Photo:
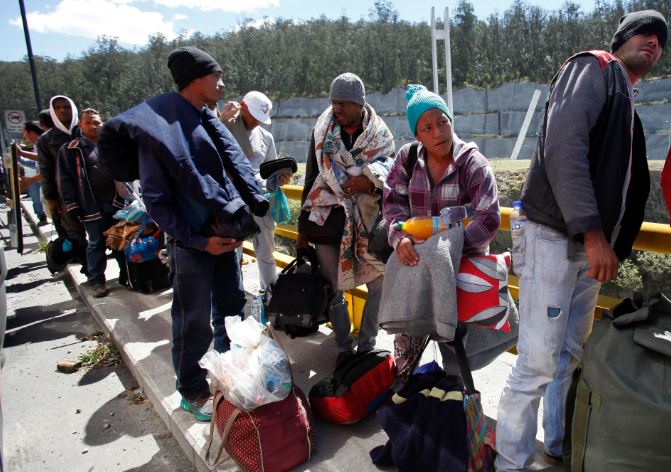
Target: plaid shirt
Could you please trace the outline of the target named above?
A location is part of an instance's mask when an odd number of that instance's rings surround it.
[[[383,202],[383,213],[385,221],[389,224],[388,236],[390,245],[395,248],[402,238],[408,235],[405,231],[397,230],[393,225],[415,216],[438,216],[442,208],[453,206],[466,206],[469,210],[470,222],[465,229],[463,254],[487,253],[489,244],[495,236],[500,225],[500,212],[495,177],[487,159],[481,154],[473,143],[465,143],[454,134],[454,161],[436,184],[432,185],[428,176],[425,160],[425,151],[420,143],[418,150],[418,157],[409,183],[405,168],[409,153],[410,143],[403,146],[397,154],[394,166],[389,173],[385,184]]]

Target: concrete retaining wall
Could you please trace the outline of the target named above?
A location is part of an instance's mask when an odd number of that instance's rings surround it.
[[[475,141],[488,158],[509,158],[535,89],[541,89],[541,98],[538,103],[520,153],[519,159],[528,159],[532,156],[538,130],[541,123],[545,100],[549,89],[548,84],[526,83],[509,83],[497,88],[485,90],[467,87],[454,91],[455,130],[463,139]],[[271,114],[273,121],[269,128],[275,138],[278,151],[292,156],[300,162],[305,162],[312,129],[318,116],[328,105],[328,97],[309,98],[293,97],[285,100],[276,101]],[[668,150],[671,131],[671,79],[638,83],[637,109],[645,130],[649,159],[664,159]],[[367,96],[367,100],[383,118],[394,135],[397,147],[413,140],[405,118],[404,89],[394,89],[387,94],[372,93]]]

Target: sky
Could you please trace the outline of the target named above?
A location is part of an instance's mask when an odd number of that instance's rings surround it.
[[[334,1],[306,0],[24,0],[34,54],[61,60],[68,56],[77,57],[93,45],[100,35],[118,38],[121,45],[128,48],[140,47],[146,44],[149,35],[160,32],[170,39],[181,33],[199,32],[206,35],[232,30],[250,19],[258,22],[274,18],[306,20],[324,15],[330,19],[344,15],[353,20],[368,18],[369,11],[374,7],[375,0],[338,0]],[[2,4],[0,15],[0,60],[11,61],[23,59],[27,53],[20,13],[19,0],[0,0]],[[401,19],[412,22],[430,21],[431,6],[436,6],[436,16],[442,18],[445,6],[451,11],[456,8],[459,0],[447,0],[441,4],[432,0],[392,0],[394,7],[399,11]],[[496,12],[502,13],[512,4],[512,0],[472,0],[477,17],[484,19]],[[565,0],[527,0],[526,3],[550,10],[560,10]],[[592,10],[593,2],[585,0],[574,0],[586,13]]]

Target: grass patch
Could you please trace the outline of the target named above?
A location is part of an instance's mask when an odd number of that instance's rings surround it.
[[[83,340],[87,340],[96,341],[97,344],[87,352],[79,356],[79,359],[82,363],[84,368],[90,370],[101,367],[115,366],[121,364],[121,358],[119,353],[113,343],[101,332],[97,332],[84,338]]]

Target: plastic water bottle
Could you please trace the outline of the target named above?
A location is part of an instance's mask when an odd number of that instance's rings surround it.
[[[521,276],[522,270],[524,266],[525,256],[525,241],[524,234],[527,221],[527,217],[522,208],[522,201],[513,201],[513,210],[510,216],[510,224],[512,240],[512,253],[513,269],[516,275]]]
[[[262,296],[258,295],[254,295],[252,300],[251,309],[251,315],[254,319],[260,323],[265,325],[266,322],[265,317],[264,309],[262,300]]]

